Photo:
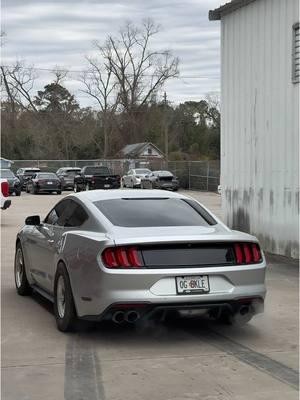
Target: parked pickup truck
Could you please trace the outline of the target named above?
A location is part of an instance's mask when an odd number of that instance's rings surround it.
[[[74,181],[74,192],[79,192],[84,190],[103,189],[115,189],[120,188],[120,175],[112,175],[110,170],[106,167],[102,166],[84,166],[79,174],[75,176]]]

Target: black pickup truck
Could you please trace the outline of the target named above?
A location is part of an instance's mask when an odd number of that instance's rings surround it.
[[[120,188],[120,175],[112,175],[110,171],[107,167],[103,166],[84,166],[81,170],[81,172],[75,176],[74,181],[74,192],[79,192],[84,190],[105,189],[115,189]]]

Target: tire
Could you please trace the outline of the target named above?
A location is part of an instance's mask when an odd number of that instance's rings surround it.
[[[17,196],[21,196],[21,191],[17,190],[16,192],[15,190],[15,195]]]
[[[62,193],[60,189],[58,192],[57,190],[57,195],[62,195],[60,194]]]
[[[56,273],[55,277],[54,286],[54,311],[57,327],[60,331],[64,332],[73,331],[76,320],[76,313],[71,286],[67,270],[63,263],[59,263]]]
[[[16,289],[18,294],[22,296],[28,295],[31,294],[32,290],[27,279],[25,265],[23,253],[23,251],[20,243],[18,243],[16,247],[16,250],[14,266],[14,274]]]
[[[74,185],[74,191],[75,193],[79,193],[81,191],[76,182]]]

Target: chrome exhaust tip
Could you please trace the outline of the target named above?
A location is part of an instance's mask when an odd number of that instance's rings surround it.
[[[133,310],[131,311],[126,312],[125,317],[125,321],[129,323],[135,323],[140,317],[139,313]]]
[[[124,322],[124,312],[122,311],[117,311],[113,314],[112,318],[113,322],[117,323],[118,324],[122,324],[120,323]]]

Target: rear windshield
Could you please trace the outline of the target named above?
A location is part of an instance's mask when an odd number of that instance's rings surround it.
[[[13,172],[9,170],[2,170],[0,171],[1,177],[2,178],[13,178],[14,176]]]
[[[113,225],[125,227],[156,227],[179,226],[207,226],[216,223],[212,218],[213,223],[207,218],[205,212],[201,216],[201,211],[202,207],[197,203],[199,208],[194,207],[183,199],[165,198],[133,198],[129,199],[120,199],[100,200],[93,203]]]
[[[57,179],[57,178],[56,174],[52,173],[39,173],[38,175],[37,173],[37,178],[44,179]]]
[[[78,173],[82,170],[64,170],[66,171],[61,171],[64,173],[68,175],[78,175]]]
[[[107,167],[87,167],[84,169],[84,173],[87,175],[109,175],[109,171]]]
[[[154,171],[153,174],[157,176],[163,176],[161,177],[166,176],[173,176],[173,174],[171,172],[167,171]]]
[[[135,169],[135,173],[138,174],[150,174],[151,172],[150,170],[146,169]]]
[[[35,170],[34,169],[30,170],[25,170],[24,173],[26,175],[32,175],[40,171],[39,169]]]

